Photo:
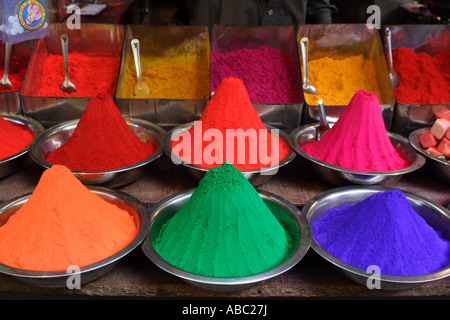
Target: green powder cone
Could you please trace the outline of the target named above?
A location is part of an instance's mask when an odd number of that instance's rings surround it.
[[[183,270],[199,275],[217,277],[240,277],[259,273],[272,269],[287,259],[291,252],[289,236],[254,188],[242,174],[230,164],[225,163],[220,166],[210,169],[186,203],[161,229],[159,235],[155,240],[154,246],[156,250],[166,261]]]

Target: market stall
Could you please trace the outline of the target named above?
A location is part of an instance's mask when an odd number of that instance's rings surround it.
[[[1,149],[8,149],[0,163],[0,298],[230,298],[448,298],[450,294],[450,185],[450,112],[448,99],[426,102],[403,100],[404,87],[415,80],[405,77],[399,47],[437,57],[448,53],[449,27],[415,26],[436,31],[431,42],[427,32],[412,31],[414,37],[405,36],[409,27],[392,25],[394,64],[400,76],[398,86],[391,83],[390,53],[384,30],[370,29],[364,24],[346,24],[244,27],[217,25],[211,30],[206,27],[88,24],[80,30],[66,30],[64,23],[46,26],[48,34],[31,43],[32,49],[25,58],[15,43],[11,52],[12,60],[26,61],[26,72],[11,104],[9,86],[0,85]],[[448,88],[448,63],[439,60],[429,78],[439,79]],[[80,288],[68,288],[73,275],[81,277]],[[304,87],[307,68],[315,93]],[[305,37],[309,42],[308,60],[301,50]],[[379,287],[371,287],[373,274],[379,276]],[[69,272],[64,266],[79,266],[78,273]],[[135,89],[144,83],[149,87],[145,93]],[[63,88],[69,78],[76,89]]]

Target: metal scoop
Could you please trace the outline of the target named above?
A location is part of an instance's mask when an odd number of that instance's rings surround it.
[[[11,44],[8,42],[6,42],[5,45],[5,58],[4,73],[2,78],[0,81],[0,86],[6,86],[7,88],[11,88],[12,86],[12,84],[8,77],[9,62],[10,58],[11,48]]]
[[[135,62],[137,77],[137,84],[135,85],[133,93],[137,96],[141,96],[144,97],[149,95],[150,93],[150,88],[143,82],[141,70],[140,59],[140,47],[139,40],[137,39],[131,39],[131,44]]]
[[[67,34],[62,34],[60,37],[62,48],[64,63],[65,78],[60,88],[65,92],[69,93],[76,92],[76,88],[73,83],[69,80],[68,63],[68,38]]]
[[[319,141],[323,136],[330,128],[328,122],[326,118],[326,114],[324,108],[323,100],[319,98],[318,102],[319,112],[319,125],[316,130],[316,141]]]
[[[303,85],[302,87],[304,92],[316,95],[316,89],[309,83],[308,72],[308,56],[309,40],[307,37],[303,37],[300,42],[301,42],[301,48],[304,72]]]
[[[389,74],[392,87],[394,88],[398,87],[399,83],[399,79],[397,74],[395,70],[394,70],[392,54],[391,36],[391,32],[389,28],[386,28],[385,31],[388,49],[389,61]]]

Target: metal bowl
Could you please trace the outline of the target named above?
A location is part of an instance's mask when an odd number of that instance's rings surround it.
[[[410,144],[415,150],[428,159],[427,164],[430,168],[430,170],[436,177],[449,184],[450,184],[450,161],[442,160],[432,156],[425,152],[425,151],[421,146],[419,139],[420,136],[427,131],[430,130],[430,126],[425,128],[422,128],[415,130],[409,134],[408,139]]]
[[[221,278],[202,276],[187,272],[172,265],[163,259],[155,250],[153,246],[153,241],[158,235],[162,225],[177,212],[181,209],[184,204],[188,201],[194,190],[190,189],[167,197],[151,208],[150,212],[151,216],[151,222],[149,234],[142,245],[142,249],[147,257],[160,268],[194,286],[211,291],[227,292],[243,290],[258,284],[268,279],[284,273],[298,263],[304,256],[309,248],[311,239],[311,234],[309,225],[305,219],[300,215],[299,209],[285,200],[275,195],[265,191],[258,191],[260,196],[283,226],[291,236],[295,245],[291,256],[278,266],[270,270],[257,274],[248,276],[229,278]]]
[[[352,184],[367,185],[372,185],[382,183],[394,183],[401,179],[403,175],[417,170],[423,166],[426,159],[416,152],[409,144],[408,140],[400,135],[388,132],[390,140],[395,148],[403,153],[411,159],[412,163],[407,167],[399,170],[389,171],[368,171],[354,170],[340,167],[324,162],[313,157],[303,151],[301,147],[314,139],[316,135],[317,124],[301,126],[290,133],[289,140],[290,146],[300,155],[306,159],[311,163],[314,170],[319,178],[335,186],[340,186]]]
[[[318,195],[307,202],[302,210],[302,216],[309,222],[312,229],[315,222],[331,208],[336,208],[344,204],[351,205],[363,200],[376,193],[394,189],[378,186],[352,186],[333,189]],[[436,230],[440,230],[446,239],[450,239],[450,212],[442,206],[408,192],[402,191],[405,195],[415,211],[421,216]],[[450,266],[433,273],[417,276],[400,276],[380,275],[380,289],[387,290],[403,290],[412,288],[428,282],[444,278],[450,275]],[[339,270],[349,278],[358,283],[363,285],[367,285],[369,279],[373,274],[345,263],[331,255],[320,246],[315,240],[313,233],[311,244],[312,249]]]
[[[0,178],[5,177],[17,170],[23,162],[25,160],[29,147],[28,147],[15,154],[0,161]],[[1,113],[0,116],[7,121],[11,123],[28,129],[34,132],[36,138],[44,129],[43,126],[35,120],[27,117],[15,114],[7,114]]]
[[[105,187],[113,188],[125,185],[141,177],[145,169],[145,166],[161,156],[162,152],[162,141],[165,131],[155,124],[139,119],[126,119],[127,124],[136,136],[146,138],[157,147],[157,150],[148,158],[135,164],[126,167],[109,170],[99,171],[81,171],[71,170],[74,175],[84,184],[89,185],[101,185]],[[73,133],[78,123],[79,119],[61,123],[46,130],[35,139],[30,146],[30,155],[33,160],[45,168],[49,168],[53,165],[46,160],[46,157],[49,153],[58,148],[66,142]]]
[[[208,169],[200,167],[194,164],[188,163],[173,153],[171,146],[173,133],[177,136],[188,130],[195,122],[191,122],[176,127],[166,133],[163,140],[163,152],[177,164],[182,164],[193,177],[198,180],[201,180],[208,171]],[[262,185],[277,173],[279,169],[292,161],[295,158],[296,154],[291,147],[288,155],[280,162],[271,166],[265,167],[258,170],[248,171],[241,171],[245,177],[254,187]],[[266,127],[269,131],[274,129],[278,131],[279,136],[286,144],[289,148],[288,136],[286,133],[272,126],[266,125]]]
[[[101,261],[82,267],[75,273],[66,270],[45,272],[41,271],[32,271],[19,269],[0,264],[0,272],[14,277],[22,281],[32,285],[41,287],[60,288],[67,287],[68,280],[75,275],[79,275],[80,284],[84,284],[100,277],[108,272],[116,266],[119,261],[137,247],[144,239],[148,233],[150,224],[150,216],[148,211],[145,207],[140,205],[140,201],[125,193],[96,186],[88,186],[88,189],[110,203],[116,205],[122,209],[127,211],[133,216],[137,229],[136,237],[123,249],[111,256]],[[11,215],[12,215],[26,203],[31,194],[28,194],[21,197],[9,201],[0,208],[0,225],[3,225]]]

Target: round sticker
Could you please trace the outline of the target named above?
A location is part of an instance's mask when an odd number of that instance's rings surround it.
[[[46,21],[47,13],[45,6],[41,2],[37,0],[25,0],[19,5],[18,12],[18,16],[19,22],[25,30],[32,31],[38,30],[44,25]]]

